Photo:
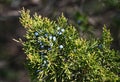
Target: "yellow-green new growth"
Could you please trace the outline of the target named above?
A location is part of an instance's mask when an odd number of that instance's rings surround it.
[[[82,38],[79,38],[78,34],[74,26],[70,25],[67,20],[63,15],[58,18],[57,21],[52,21],[46,17],[42,17],[36,14],[34,14],[32,18],[30,15],[30,11],[29,10],[25,11],[24,8],[21,12],[20,22],[26,30],[27,31],[25,36],[24,36],[27,40],[23,43],[23,47],[26,55],[27,55],[26,64],[25,64],[28,70],[31,77],[31,81],[36,82],[107,82],[105,81],[111,82],[115,82],[120,81],[120,77],[118,75],[120,71],[120,61],[119,53],[112,49],[111,51],[110,46],[112,39],[110,33],[110,31],[106,29],[105,25],[103,29],[103,34],[101,39],[92,38],[91,40],[87,40]]]

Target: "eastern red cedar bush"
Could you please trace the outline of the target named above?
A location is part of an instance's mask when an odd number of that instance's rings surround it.
[[[25,64],[28,70],[31,77],[31,81],[34,82],[118,82],[120,81],[120,77],[118,76],[120,72],[120,59],[119,52],[114,50],[115,49],[110,49],[111,41],[112,43],[112,38],[110,34],[110,31],[105,28],[107,27],[104,26],[102,35],[101,39],[93,38],[89,40],[85,39],[79,37],[77,32],[74,26],[70,25],[67,20],[63,15],[58,18],[57,21],[53,21],[45,17],[41,17],[35,13],[32,18],[29,13],[31,12],[29,10],[25,11],[24,8],[21,12],[20,22],[26,30],[26,35],[23,36],[27,39],[27,40],[23,42],[23,45],[24,51],[27,56],[26,60],[27,60]]]

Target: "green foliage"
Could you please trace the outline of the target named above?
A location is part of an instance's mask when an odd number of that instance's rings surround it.
[[[23,44],[24,50],[27,56],[27,59],[26,66],[29,71],[29,73],[31,76],[32,82],[115,82],[120,81],[120,77],[118,75],[120,71],[120,62],[119,52],[116,51],[112,49],[110,49],[110,45],[112,40],[110,33],[110,31],[106,29],[104,25],[103,32],[101,39],[92,38],[89,40],[81,38],[80,39],[76,30],[73,26],[69,24],[67,20],[63,15],[58,18],[57,21],[52,21],[45,17],[41,17],[35,13],[32,18],[29,13],[31,12],[29,10],[25,11],[24,8],[21,12],[21,16],[20,21],[23,26],[26,30],[27,31],[25,36],[23,36],[27,39]]]
[[[120,1],[118,0],[102,0],[102,2],[103,2],[107,5],[111,7],[120,8]]]
[[[83,32],[87,31],[88,33],[90,30],[90,24],[89,26],[87,16],[84,15],[79,12],[76,12],[75,17],[74,16],[76,23],[77,21],[77,27]]]

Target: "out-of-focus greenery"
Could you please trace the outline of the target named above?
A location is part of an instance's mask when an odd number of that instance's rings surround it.
[[[75,17],[75,21],[77,22],[78,26],[78,28],[82,31],[88,31],[89,27],[88,25],[88,21],[87,17],[81,14],[79,13],[81,12],[76,12]]]
[[[111,7],[120,8],[120,1],[118,0],[100,0],[102,1],[107,5]]]
[[[77,27],[75,28],[80,32],[78,33],[82,33],[83,31],[84,35],[86,32],[87,36],[88,38],[90,33],[90,35],[94,35],[93,34],[92,30],[93,32],[93,27],[89,24],[87,16],[84,14],[79,13],[81,12],[76,12],[74,16],[75,24],[73,24]],[[83,37],[82,35],[81,37]]]
[[[105,28],[107,27],[104,26],[102,35],[101,39],[94,38],[90,37],[92,38],[89,40],[81,38],[80,39],[76,30],[72,25],[68,24],[67,20],[63,15],[56,20],[58,21],[52,21],[46,17],[42,17],[36,14],[34,14],[33,18],[29,15],[30,11],[28,9],[27,11],[23,10],[21,12],[21,16],[20,21],[23,26],[27,31],[26,35],[24,37],[27,39],[24,43],[20,38],[20,42],[22,42],[24,47],[24,50],[27,56],[26,66],[29,71],[29,73],[33,82],[68,82],[72,81],[77,82],[105,82],[115,82],[120,81],[120,77],[118,75],[120,71],[120,64],[119,60],[120,60],[119,52],[114,50],[115,49],[110,49],[111,41],[113,40],[111,36],[110,31]]]

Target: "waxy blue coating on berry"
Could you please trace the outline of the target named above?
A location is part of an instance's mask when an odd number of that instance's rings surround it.
[[[37,32],[34,33],[36,37],[37,36],[40,34]]]
[[[62,49],[63,47],[63,45],[60,45],[59,48]]]

